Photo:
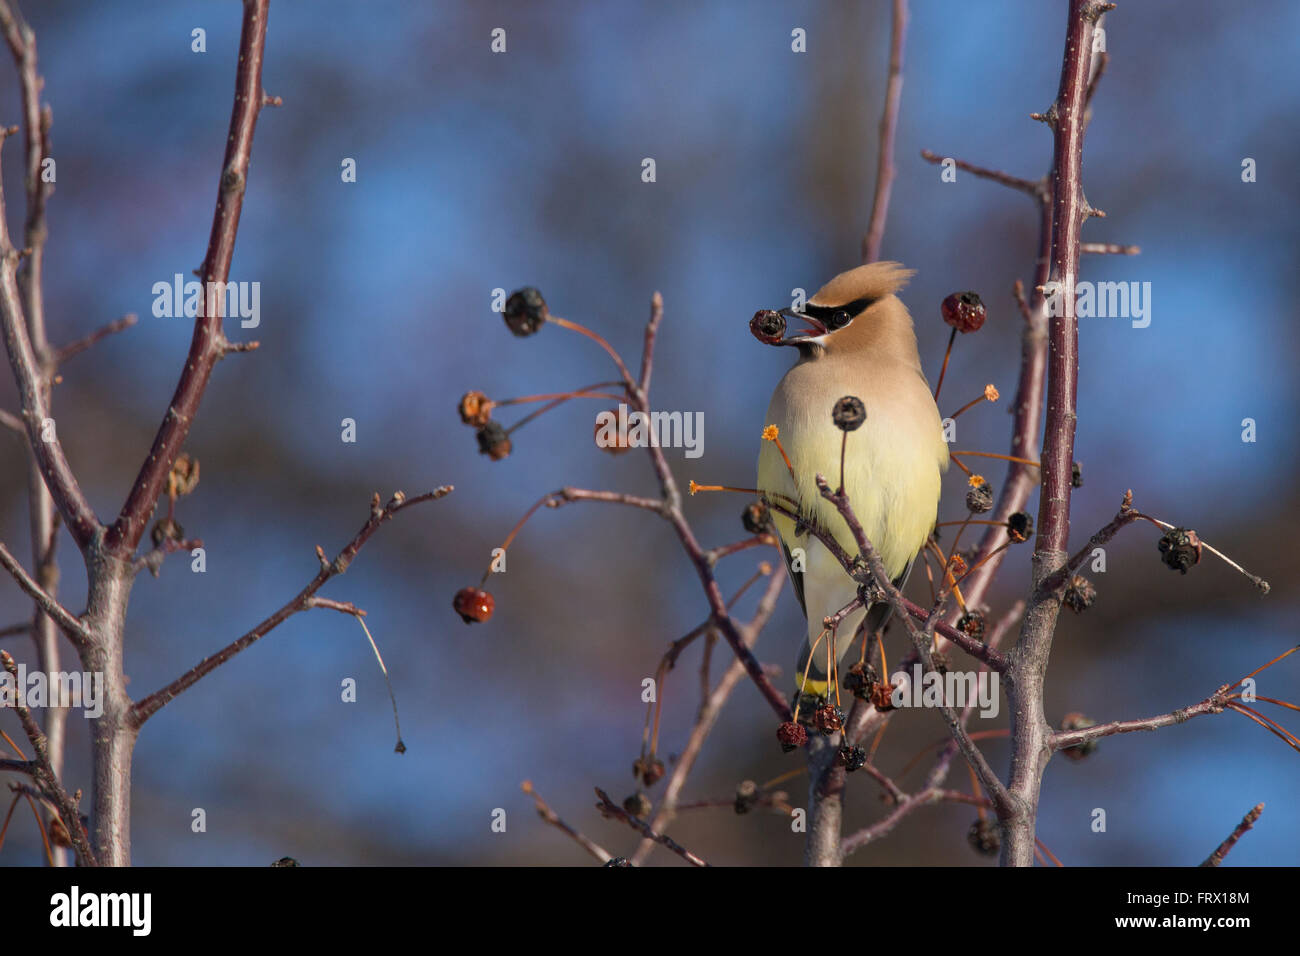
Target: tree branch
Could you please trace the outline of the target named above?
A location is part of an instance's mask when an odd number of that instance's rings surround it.
[[[107,551],[123,558],[133,552],[142,536],[170,470],[185,441],[216,362],[223,356],[226,344],[220,308],[212,308],[212,295],[205,293],[203,315],[196,318],[190,349],[177,387],[153,443],[119,515],[105,537]],[[209,292],[213,283],[225,283],[228,279],[243,202],[256,123],[264,102],[262,70],[269,0],[244,0],[235,96],[209,243],[199,276]]]
[[[656,832],[647,824],[610,800],[606,792],[597,787],[595,791],[600,801],[596,806],[603,816],[621,820],[647,838],[661,844],[695,867],[708,867],[708,863],[667,836]]]
[[[89,844],[88,837],[82,824],[77,802],[63,787],[50,763],[47,740],[25,704],[15,701],[14,708],[34,751],[30,774],[42,791],[56,806],[75,849],[79,864],[85,866],[97,866],[96,858]],[[17,666],[12,656],[0,650],[0,663],[14,681],[18,680]]]
[[[889,73],[884,111],[879,126],[879,149],[873,206],[868,229],[862,240],[862,260],[864,264],[878,260],[888,213],[893,181],[896,175],[894,157],[896,133],[901,102],[903,57],[908,17],[908,0],[893,0]]]
[[[10,364],[18,389],[23,421],[29,444],[38,464],[46,486],[79,547],[84,551],[102,528],[71,470],[49,412],[46,357],[36,355],[17,277],[17,267],[20,254],[12,245],[7,226],[3,190],[0,188],[0,323]],[[0,148],[10,131],[5,131],[0,137]]]
[[[409,499],[399,492],[381,509],[378,494],[373,497],[371,515],[361,529],[331,562],[322,561],[321,569],[308,585],[291,600],[251,630],[221,650],[207,657],[171,683],[132,705],[128,721],[131,727],[137,729],[161,708],[212,671],[255,643],[290,616],[311,607],[316,593],[328,580],[344,573],[358,552],[381,525],[405,508],[425,501],[436,500],[451,492],[453,486],[443,486],[435,490]]]
[[[83,623],[57,601],[40,588],[4,544],[0,542],[0,563],[11,575],[23,591],[36,602],[42,611],[54,620],[78,648],[84,647],[92,642],[93,637]]]
[[[1200,866],[1205,867],[1218,867],[1227,854],[1244,834],[1252,828],[1261,815],[1265,805],[1261,802],[1251,809],[1243,818],[1234,830],[1211,854]]]
[[[1113,5],[1091,0],[1070,0],[1060,85],[1055,102],[1045,117],[1055,134],[1052,182],[1052,235],[1049,279],[1060,283],[1058,314],[1050,318],[1047,415],[1041,456],[1042,490],[1039,503],[1038,534],[1033,557],[1033,591],[1006,677],[1008,697],[1012,705],[1012,754],[1010,784],[1013,812],[999,815],[1002,826],[1002,864],[1033,866],[1036,818],[1042,775],[1051,754],[1051,731],[1043,711],[1044,678],[1061,601],[1059,591],[1046,591],[1042,585],[1067,561],[1074,438],[1077,419],[1078,333],[1075,294],[1080,255],[1080,229],[1089,212],[1080,179],[1086,100],[1093,60],[1093,38],[1098,17]]]

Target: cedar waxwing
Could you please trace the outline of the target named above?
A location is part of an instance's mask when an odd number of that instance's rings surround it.
[[[839,274],[811,297],[802,313],[781,309],[782,314],[805,321],[811,328],[773,343],[798,347],[800,357],[774,391],[764,424],[775,425],[797,480],[793,479],[774,441],[763,441],[759,456],[757,489],[769,495],[785,494],[799,503],[801,514],[830,532],[850,556],[858,552],[844,519],[818,492],[814,478],[820,472],[834,490],[839,482],[842,432],[831,420],[836,400],[853,394],[865,404],[866,421],[847,436],[843,481],[851,506],[890,577],[900,588],[936,523],[942,476],[949,458],[938,409],[921,368],[912,320],[896,293],[913,273],[894,262],[876,262]],[[772,512],[794,586],[809,625],[795,675],[795,690],[819,696],[828,692],[829,635],[810,654],[824,628],[822,622],[856,598],[858,585],[820,541],[787,517]],[[865,618],[867,638],[888,619],[890,606],[883,602],[850,615],[836,628],[836,653],[842,659]]]

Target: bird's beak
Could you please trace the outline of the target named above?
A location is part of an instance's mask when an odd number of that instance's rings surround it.
[[[792,309],[788,308],[778,311],[788,319],[793,319],[803,323],[807,327],[796,331],[777,344],[784,345],[798,345],[802,343],[828,334],[829,330],[820,320],[806,314],[796,312]]]
[[[829,330],[824,323],[812,316],[797,312],[789,307],[779,310],[764,310],[756,313],[750,324],[752,333],[763,342],[770,345],[795,346],[811,341],[827,334]],[[787,335],[787,320],[793,320],[807,327],[794,329],[792,334]]]

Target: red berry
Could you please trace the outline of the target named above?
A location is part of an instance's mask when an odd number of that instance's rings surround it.
[[[941,304],[941,313],[945,322],[954,328],[964,333],[977,332],[985,322],[986,310],[978,294],[972,291],[950,294]]]
[[[456,593],[453,603],[454,609],[467,624],[486,622],[492,616],[494,609],[494,600],[488,592],[474,587],[465,587]]]

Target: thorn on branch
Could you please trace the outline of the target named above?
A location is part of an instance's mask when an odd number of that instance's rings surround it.
[[[1036,121],[1043,122],[1055,131],[1058,123],[1059,111],[1056,103],[1053,103],[1046,113],[1033,113],[1029,114],[1029,118]]]

